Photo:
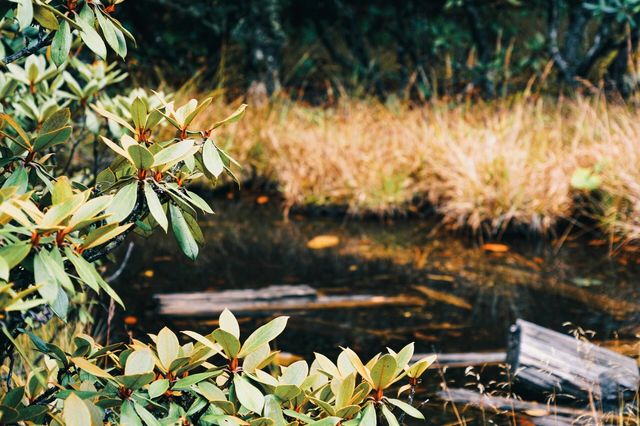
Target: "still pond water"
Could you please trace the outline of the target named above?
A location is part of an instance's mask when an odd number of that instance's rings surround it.
[[[217,214],[200,220],[206,241],[195,263],[182,256],[173,238],[157,234],[149,240],[136,238],[129,270],[115,283],[127,306],[127,315],[134,315],[138,323],[130,328],[138,337],[144,329],[156,331],[166,324],[176,330],[190,329],[208,333],[216,328],[215,318],[170,318],[159,315],[153,294],[202,291],[213,292],[230,289],[258,289],[272,285],[309,285],[326,295],[363,294],[420,298],[425,305],[323,310],[288,313],[292,318],[286,331],[277,341],[279,350],[309,357],[316,351],[336,356],[340,346],[350,346],[364,355],[372,355],[387,347],[399,350],[406,342],[415,341],[417,353],[494,351],[506,348],[508,327],[519,317],[561,332],[567,332],[578,327],[595,332],[593,340],[636,340],[640,330],[640,266],[631,258],[608,256],[606,244],[588,239],[565,239],[563,244],[520,236],[503,241],[509,248],[504,252],[489,251],[474,239],[441,230],[436,222],[425,219],[403,219],[388,221],[302,216],[292,215],[288,221],[283,220],[280,204],[274,199],[260,205],[252,195],[246,194],[241,197],[211,199]],[[338,236],[339,244],[319,250],[308,249],[307,242],[319,235]],[[242,320],[247,332],[266,320],[268,316],[255,316]]]
[[[608,257],[606,247],[596,245],[598,241],[568,240],[559,248],[554,242],[522,238],[504,241],[510,249],[505,252],[487,251],[475,240],[440,230],[434,221],[409,219],[388,221],[371,221],[294,216],[284,221],[277,200],[259,204],[251,196],[238,199],[212,199],[216,214],[201,221],[206,241],[195,263],[182,256],[173,238],[157,234],[148,241],[137,237],[129,268],[116,284],[126,303],[128,313],[139,318],[140,329],[156,330],[165,325],[196,328],[205,331],[215,328],[211,321],[201,318],[175,320],[158,316],[154,294],[248,288],[255,289],[278,284],[296,285],[307,284],[326,294],[367,294],[392,296],[405,295],[424,299],[424,307],[398,306],[294,313],[284,336],[278,340],[281,350],[304,355],[318,351],[336,353],[338,346],[348,345],[370,355],[387,346],[397,349],[403,342],[415,341],[417,352],[459,352],[493,350],[505,347],[509,325],[519,317],[559,331],[578,327],[595,332],[595,340],[632,339],[640,332],[640,266],[634,261]],[[321,250],[309,249],[306,244],[317,235],[339,236],[339,245]],[[429,289],[429,297],[418,291],[420,287]]]

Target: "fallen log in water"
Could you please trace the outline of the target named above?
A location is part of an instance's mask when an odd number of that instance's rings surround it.
[[[561,400],[565,394],[574,403],[586,404],[592,399],[607,406],[618,406],[621,401],[633,398],[640,384],[640,374],[635,360],[589,342],[550,330],[520,319],[511,329],[507,361],[515,378],[515,384],[521,393],[542,398],[554,392]]]
[[[484,410],[490,410],[496,413],[512,416],[516,413],[524,415],[536,426],[566,426],[578,424],[603,424],[611,416],[599,411],[577,409],[573,408],[535,402],[523,401],[518,399],[487,395],[464,389],[451,389],[447,388],[436,393],[439,399],[448,402],[470,406]]]
[[[227,290],[229,291],[163,294],[153,295],[159,303],[159,310],[162,315],[182,317],[210,317],[218,315],[226,308],[238,315],[264,314],[287,311],[302,311],[332,309],[369,308],[388,306],[421,306],[425,304],[424,300],[418,297],[402,295],[396,296],[362,295],[324,295],[307,285],[295,286],[273,286],[257,289]]]

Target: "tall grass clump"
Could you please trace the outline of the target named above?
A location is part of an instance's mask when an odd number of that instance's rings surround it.
[[[497,233],[511,226],[521,226],[542,233],[551,232],[559,221],[589,214],[610,234],[636,239],[640,237],[640,113],[632,106],[609,102],[600,97],[548,98],[522,95],[493,101],[452,104],[437,101],[421,106],[398,103],[388,105],[372,100],[344,100],[333,106],[318,107],[283,99],[247,110],[250,118],[220,137],[229,141],[248,172],[276,181],[288,209],[295,206],[342,205],[353,215],[384,215],[404,213],[418,202],[429,202],[452,228],[468,227],[474,231]],[[572,186],[572,178],[578,169],[590,170],[597,182],[597,188],[589,192]],[[234,108],[221,102],[220,108]]]

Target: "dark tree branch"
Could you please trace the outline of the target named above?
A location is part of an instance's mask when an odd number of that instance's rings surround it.
[[[5,66],[10,63],[15,62],[28,56],[37,53],[41,49],[50,45],[54,37],[54,33],[50,32],[46,33],[41,31],[38,35],[36,41],[30,45],[14,53],[3,58],[0,62]]]
[[[560,49],[558,35],[560,0],[548,0],[548,11],[549,45],[550,53],[555,64],[565,80],[572,80],[572,78],[569,65],[565,59]]]

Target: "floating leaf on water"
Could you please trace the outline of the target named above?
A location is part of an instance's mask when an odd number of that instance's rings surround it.
[[[132,326],[137,324],[138,322],[138,318],[135,316],[130,315],[124,317],[124,323],[127,325]]]
[[[311,249],[316,250],[328,248],[336,246],[339,244],[340,240],[337,236],[329,235],[318,235],[307,242],[307,247]]]
[[[260,205],[263,205],[269,202],[269,197],[265,195],[261,195],[256,198],[256,203]]]
[[[577,277],[579,278],[575,278],[571,279],[571,282],[581,287],[585,287],[598,286],[604,284],[601,280],[589,278],[583,278]]]
[[[503,244],[493,243],[482,244],[482,249],[488,251],[498,253],[503,253],[509,251],[509,246]]]

